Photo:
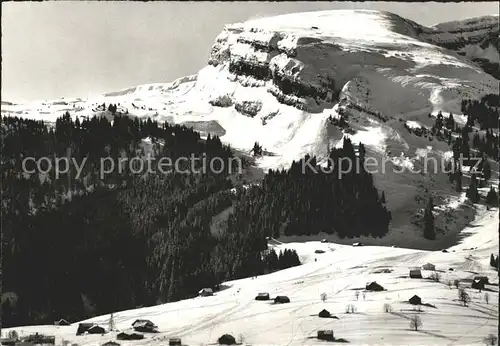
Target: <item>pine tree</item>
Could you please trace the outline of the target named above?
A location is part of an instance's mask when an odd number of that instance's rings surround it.
[[[257,141],[256,143],[255,141],[252,151],[254,156],[261,156],[263,151],[262,152],[262,148]]]
[[[435,227],[434,224],[434,217],[432,212],[434,205],[433,207],[433,202],[432,197],[429,197],[429,198],[424,214],[424,237],[427,239],[432,240],[436,239]]]
[[[115,314],[111,313],[108,323],[108,327],[109,331],[113,331],[115,328],[114,315]]]
[[[498,194],[493,186],[490,186],[490,189],[488,193],[486,198],[486,202],[489,206],[493,207],[498,206]]]
[[[476,175],[472,174],[471,179],[470,185],[467,191],[467,197],[474,203],[478,203],[480,198],[480,196],[477,187],[477,180]]]
[[[446,123],[446,127],[451,130],[453,130],[455,126],[455,123],[454,118],[452,113],[450,113]]]
[[[462,191],[462,176],[461,171],[458,171],[456,174],[456,182],[455,191],[461,193]]]
[[[482,170],[483,176],[486,181],[490,179],[491,177],[491,166],[488,159],[486,157],[483,162],[484,162],[483,165]]]
[[[382,191],[381,199],[381,203],[386,204],[386,200],[385,193],[386,192]]]

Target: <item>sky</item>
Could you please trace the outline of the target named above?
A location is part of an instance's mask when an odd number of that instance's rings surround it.
[[[207,64],[210,48],[225,24],[286,13],[335,9],[372,9],[389,11],[427,26],[441,22],[478,16],[495,14],[499,11],[497,2],[425,3],[363,2],[158,2],[113,2],[74,1],[68,2],[2,2],[2,100],[18,102],[66,97],[82,97],[124,89],[135,85],[159,82],[168,82],[183,76],[194,74]]]

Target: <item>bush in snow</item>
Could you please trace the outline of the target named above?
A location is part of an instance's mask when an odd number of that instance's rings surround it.
[[[439,282],[440,281],[440,277],[439,273],[435,272],[433,272],[430,277],[430,279],[436,282]]]
[[[325,302],[327,299],[327,295],[326,293],[322,293],[320,296],[322,302]]]
[[[384,312],[388,313],[392,312],[392,306],[390,304],[386,303],[383,306],[383,308]]]
[[[410,328],[416,330],[414,331],[418,331],[418,328],[422,326],[422,321],[420,317],[421,316],[416,315],[412,315],[410,319]]]
[[[490,334],[483,339],[485,345],[497,345],[497,336],[494,335],[494,334]]]
[[[459,289],[458,293],[458,297],[461,302],[462,302],[464,306],[468,306],[467,305],[471,300],[471,299],[468,293],[462,288],[463,289]]]
[[[356,313],[357,311],[357,309],[354,304],[350,304],[346,306],[346,313]]]
[[[259,101],[237,101],[235,105],[235,109],[242,114],[247,116],[254,117],[261,111],[262,107],[262,103]]]
[[[210,100],[209,102],[212,106],[221,107],[231,107],[234,103],[234,102],[231,96],[227,94],[223,94],[225,95],[220,95],[215,98]]]
[[[11,339],[17,340],[19,336],[16,330],[12,330],[8,332],[8,338]]]

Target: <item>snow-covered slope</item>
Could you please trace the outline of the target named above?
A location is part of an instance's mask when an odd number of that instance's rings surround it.
[[[498,233],[498,210],[485,213],[478,221],[462,232],[463,239],[455,246],[448,249],[448,253],[373,246],[356,247],[316,242],[282,244],[276,241],[271,245],[277,249],[292,248],[297,250],[303,265],[252,279],[245,279],[224,283],[225,289],[210,297],[202,297],[156,306],[113,313],[116,328],[122,331],[130,330],[134,319],[149,319],[158,325],[160,333],[146,335],[146,339],[139,341],[120,341],[121,345],[165,345],[169,337],[181,337],[185,345],[213,345],[219,336],[228,332],[249,345],[320,345],[324,343],[315,339],[317,329],[333,329],[336,337],[345,339],[352,345],[483,345],[483,338],[491,333],[496,335],[498,330],[498,275],[489,265],[489,254],[499,252]],[[23,336],[37,332],[55,335],[57,344],[65,340],[81,345],[98,346],[109,340],[116,340],[117,331],[101,335],[76,336],[77,322],[70,326],[36,326],[12,328]],[[441,281],[437,282],[428,279],[433,271],[422,271],[423,279],[408,279],[409,268],[420,266],[429,262],[435,265]],[[269,292],[270,296],[287,295],[291,300],[290,304],[273,305],[269,302],[253,300],[258,292]],[[482,293],[470,288],[471,280],[475,275],[487,275],[491,284]],[[466,288],[472,299],[468,307],[461,306],[453,282],[457,279],[461,280],[460,286]],[[378,281],[387,291],[367,293],[364,299],[362,293],[356,300],[355,291],[364,289],[368,281]],[[410,330],[408,318],[418,313],[424,323],[418,332]],[[421,312],[415,311],[417,307],[406,303],[416,293],[424,302],[434,306],[421,306]],[[105,315],[86,320],[107,327],[110,315]],[[324,319],[316,316],[324,307],[339,319]],[[357,313],[345,314],[345,309],[350,303],[356,307]],[[393,313],[383,312],[384,303],[392,306]],[[319,298],[322,293],[328,294],[325,303]],[[489,304],[485,300],[485,292],[489,293]],[[325,250],[322,254],[315,254],[317,249]]]
[[[459,54],[472,60],[476,63],[486,72],[498,79],[500,74],[499,52],[500,48],[499,33],[499,18],[497,14],[496,16],[486,16],[457,21],[448,22],[439,24],[429,29],[423,29],[424,34],[420,36],[435,44],[455,51]]]

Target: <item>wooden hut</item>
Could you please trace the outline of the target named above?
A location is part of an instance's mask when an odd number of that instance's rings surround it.
[[[422,300],[421,299],[418,295],[415,295],[413,296],[409,299],[409,303],[413,305],[418,305],[422,304]]]
[[[258,293],[258,294],[255,298],[255,300],[269,300],[270,298],[270,297],[269,293],[265,292],[260,292],[262,293]]]
[[[281,304],[285,303],[289,303],[290,301],[290,299],[286,296],[278,296],[274,299],[274,303]]]
[[[333,341],[334,339],[334,335],[333,330],[321,330],[317,331],[317,338],[321,340]]]
[[[225,334],[220,337],[219,336],[218,343],[221,345],[235,345],[236,343],[236,339],[231,335],[229,334]]]
[[[321,318],[330,318],[331,316],[330,312],[328,310],[324,309],[320,311],[318,315]]]
[[[365,289],[368,291],[383,291],[384,289],[385,288],[376,282],[374,281],[367,284]]]

